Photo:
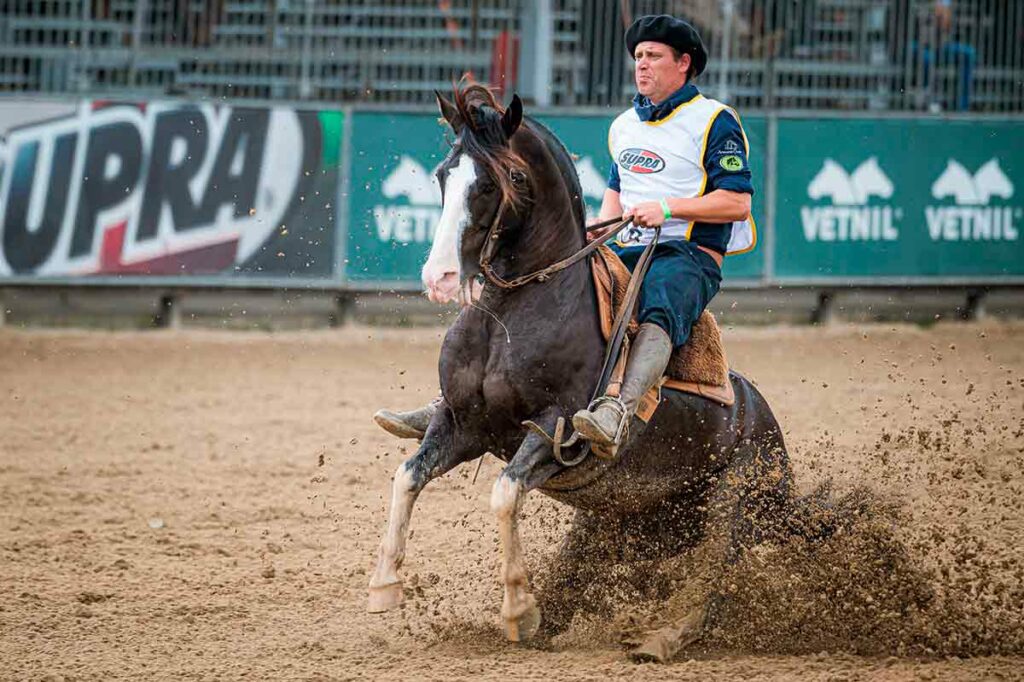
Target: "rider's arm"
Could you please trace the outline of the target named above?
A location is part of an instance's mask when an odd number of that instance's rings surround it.
[[[611,219],[622,215],[622,208],[620,200],[620,193],[612,189],[606,189],[604,193],[600,210],[598,217],[593,222],[599,222]]]
[[[622,208],[620,199],[621,183],[617,163],[613,160],[609,168],[606,188],[598,217],[591,222],[594,223],[605,221],[622,215]]]
[[[722,189],[717,189],[703,196],[690,198],[671,198],[667,201],[673,217],[685,219],[692,222],[723,223],[728,223],[745,220],[750,214],[751,208],[751,195],[743,192],[738,192]]]
[[[605,190],[599,214],[588,223],[591,225],[616,218],[623,214],[620,198],[620,192],[609,188]],[[588,242],[592,241],[597,233],[598,232],[588,232],[586,236]]]
[[[744,220],[750,215],[751,205],[751,194],[721,189],[716,189],[703,196],[690,198],[675,197],[665,199],[673,218],[682,219],[692,222],[717,223],[725,224]],[[650,201],[638,204],[628,212],[636,225],[653,227],[664,223],[663,209],[659,202]]]
[[[613,161],[609,170],[608,185],[604,193],[600,210],[598,216],[590,221],[589,224],[594,224],[615,218],[623,214],[620,198],[620,183],[617,164]],[[587,241],[591,241],[593,237],[593,233],[587,233]]]

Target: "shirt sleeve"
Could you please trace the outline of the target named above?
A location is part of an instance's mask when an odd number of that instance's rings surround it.
[[[718,189],[751,194],[754,193],[749,165],[746,139],[737,117],[728,109],[723,109],[717,115],[711,126],[704,155],[704,166],[707,177],[705,193]]]
[[[607,184],[608,188],[616,192],[621,192],[621,183],[617,164],[614,160],[611,164],[608,175]]]

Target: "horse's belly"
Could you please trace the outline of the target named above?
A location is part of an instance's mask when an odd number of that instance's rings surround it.
[[[711,470],[698,464],[706,459],[683,453],[671,453],[666,449],[652,457],[650,452],[635,446],[627,449],[614,463],[590,457],[584,463],[560,473],[545,483],[540,490],[545,494],[571,507],[595,511],[614,511],[618,513],[630,513],[639,512],[657,505],[668,499],[691,493],[698,495],[705,491],[712,475]]]
[[[545,495],[574,508],[600,512],[613,512],[617,514],[641,513],[662,504],[665,500],[680,497],[682,491],[691,491],[698,497],[706,488],[706,482],[696,481],[681,485],[679,481],[652,478],[640,479],[613,476],[599,479],[584,487],[571,490],[563,490],[545,486],[540,489]]]

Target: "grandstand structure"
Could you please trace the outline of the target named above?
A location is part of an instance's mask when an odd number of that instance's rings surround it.
[[[623,29],[637,15],[665,12],[689,18],[701,30],[713,58],[701,81],[706,91],[747,110],[954,111],[1009,113],[1024,112],[1024,3],[991,0],[1,0],[0,8],[0,96],[53,94],[119,98],[184,97],[196,99],[315,102],[337,104],[369,103],[419,107],[431,102],[433,89],[445,88],[466,73],[506,91],[516,90],[542,107],[620,107],[632,93],[631,63],[622,46]]]

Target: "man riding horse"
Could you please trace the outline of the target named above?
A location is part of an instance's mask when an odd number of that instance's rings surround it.
[[[609,131],[609,150],[613,158],[598,220],[632,218],[633,227],[623,229],[612,248],[631,270],[660,226],[660,236],[641,290],[638,317],[641,326],[633,342],[619,396],[604,396],[572,418],[574,428],[601,448],[596,451],[614,457],[641,397],[662,378],[673,349],[687,343],[693,325],[720,287],[723,255],[753,249],[756,238],[750,212],[752,188],[746,136],[736,113],[726,105],[702,95],[691,81],[705,70],[708,54],[695,27],[669,15],[642,16],[626,31],[625,42],[636,63],[634,105],[615,119]],[[436,402],[405,414],[382,410],[374,416],[378,424],[398,437],[422,438],[438,406]]]
[[[432,300],[444,302],[460,295],[467,302],[446,333],[437,362],[442,398],[412,415],[377,414],[376,419],[391,431],[421,438],[417,451],[394,472],[387,526],[368,585],[367,610],[380,613],[400,607],[406,595],[401,574],[415,501],[429,482],[488,453],[505,463],[490,492],[502,550],[503,599],[500,615],[510,641],[552,637],[569,627],[579,607],[579,588],[601,578],[595,567],[632,557],[649,561],[677,555],[701,541],[712,559],[706,584],[695,584],[698,603],[684,619],[645,640],[634,652],[635,658],[666,660],[708,630],[714,607],[725,599],[720,569],[766,538],[799,529],[788,521],[806,503],[793,495],[791,470],[780,426],[756,387],[717,356],[725,399],[718,400],[695,383],[665,387],[654,411],[632,420],[630,434],[622,426],[637,408],[638,397],[661,378],[673,347],[685,342],[697,317],[718,289],[722,255],[754,246],[745,138],[733,111],[700,95],[689,80],[704,68],[707,56],[693,27],[670,17],[644,17],[628,30],[627,43],[638,62],[636,107],[616,119],[609,135],[614,164],[602,215],[626,211],[627,221],[615,219],[588,245],[582,189],[570,154],[551,131],[525,114],[518,96],[503,108],[484,85],[469,84],[453,89],[454,102],[437,92],[439,109],[456,140],[435,173],[442,192],[442,212],[422,278]],[[608,397],[585,410],[610,369],[606,327],[608,303],[594,254],[602,240],[619,231],[618,254],[640,274],[652,263],[640,300],[640,326],[618,400]],[[535,490],[576,510],[545,590],[533,595],[519,528],[520,505]],[[607,457],[589,457],[575,436],[560,441],[569,418]],[[698,333],[681,353],[711,358]],[[477,303],[464,292],[478,275],[487,280]],[[642,258],[630,239],[651,240]],[[622,267],[601,248],[601,263]],[[636,280],[625,286],[627,302],[637,291]]]

